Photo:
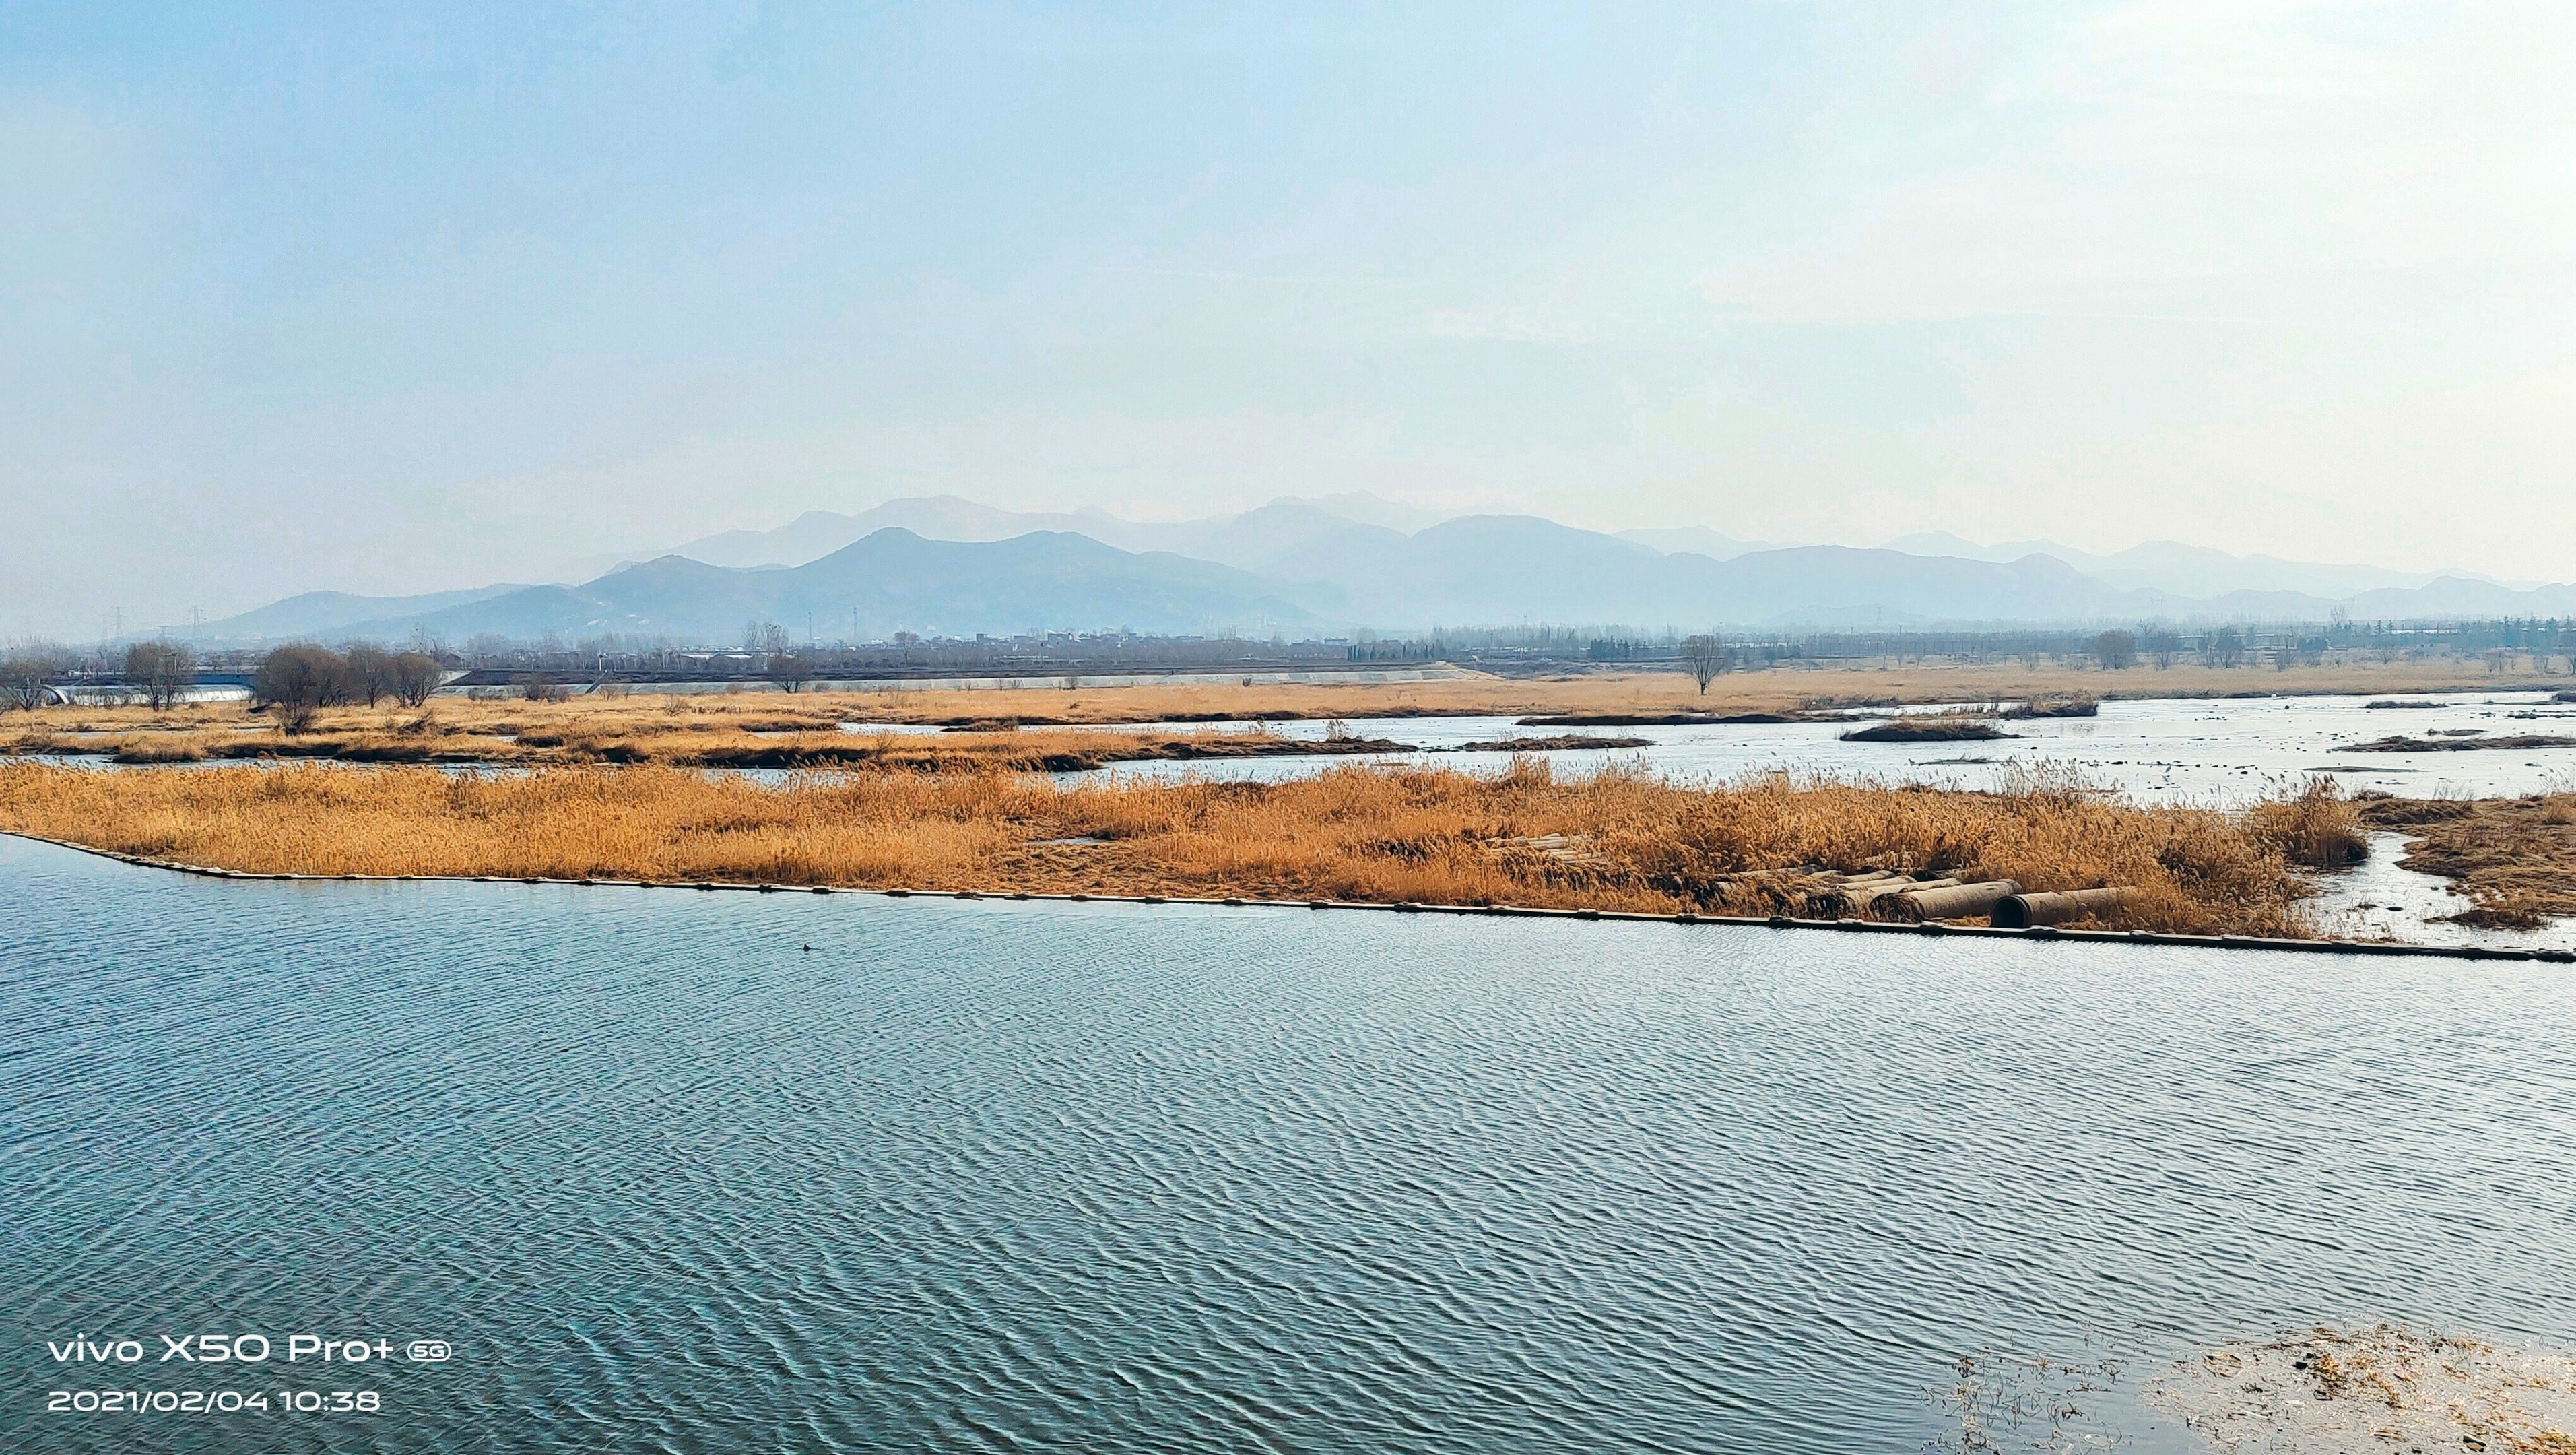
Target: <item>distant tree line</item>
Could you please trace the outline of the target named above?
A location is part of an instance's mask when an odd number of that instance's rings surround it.
[[[1160,670],[1281,670],[1442,662],[1507,671],[1572,663],[1698,669],[1688,629],[1613,624],[1446,628],[1399,636],[1355,628],[1349,636],[1144,635],[1120,631],[955,636],[896,631],[882,641],[800,640],[769,620],[754,618],[730,641],[712,643],[662,636],[608,633],[575,641],[477,636],[458,651],[432,646],[449,666],[476,671],[481,685],[501,685],[538,671],[559,682],[643,682],[739,678],[785,685],[903,675],[984,675],[1048,677]],[[2114,661],[2117,670],[2195,663],[2236,668],[2514,652],[2563,663],[2576,651],[2576,619],[2363,622],[2341,617],[2330,622],[2140,623],[2120,626],[1909,626],[1867,630],[1732,630],[1722,640],[1721,672],[1856,662]]]
[[[444,669],[435,658],[417,650],[392,654],[372,645],[356,644],[339,653],[315,644],[299,643],[276,648],[263,657],[251,675],[250,688],[253,705],[275,713],[289,734],[307,731],[322,708],[341,705],[375,706],[388,699],[410,707],[421,707],[442,680]]]
[[[891,633],[884,642],[798,641],[767,619],[746,621],[739,642],[702,643],[667,635],[619,634],[517,641],[480,634],[458,650],[423,632],[401,653],[363,644],[332,653],[307,642],[284,648],[120,641],[77,647],[27,637],[0,644],[0,711],[80,698],[170,704],[201,684],[248,682],[281,652],[319,652],[337,665],[306,659],[273,697],[253,685],[261,703],[311,701],[288,713],[309,725],[313,711],[337,702],[424,701],[438,668],[474,674],[462,686],[552,693],[557,686],[740,680],[789,690],[849,679],[988,675],[1063,680],[1124,673],[1298,671],[1438,662],[1503,673],[1558,670],[1573,664],[1685,670],[1706,689],[1718,673],[1832,665],[2078,663],[2121,671],[2189,664],[2268,671],[2331,663],[2472,659],[2501,674],[2525,658],[2538,674],[2576,673],[2576,618],[2491,618],[2438,622],[2356,620],[2339,610],[2327,622],[2142,622],[2121,626],[1905,626],[1865,630],[1689,630],[1608,623],[1436,629],[1404,636],[1355,629],[1347,636],[1144,635],[1128,631],[1032,631],[1010,636]],[[385,664],[407,662],[411,688]]]

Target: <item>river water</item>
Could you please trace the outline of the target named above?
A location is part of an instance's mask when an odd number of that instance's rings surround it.
[[[2404,699],[2430,706],[2374,709],[2359,696],[2105,701],[2096,717],[2002,722],[2009,739],[1941,743],[1859,743],[1839,740],[1852,723],[1728,724],[1585,728],[1521,727],[1509,717],[1365,719],[1348,723],[1350,733],[1433,749],[1410,760],[1467,768],[1501,767],[1508,755],[1449,751],[1467,744],[1572,733],[1647,739],[1644,748],[1539,753],[1562,772],[1582,774],[1616,762],[1683,777],[1727,778],[1771,770],[1990,789],[2014,769],[2053,764],[2145,802],[2241,805],[2323,774],[2349,792],[2378,791],[2413,797],[2490,796],[2576,788],[2576,747],[2394,753],[2349,751],[2354,744],[2392,736],[2437,740],[2445,736],[2576,736],[2576,704],[2559,704],[2546,693],[2445,693]],[[1313,774],[1337,763],[1389,760],[1321,756],[1117,764],[1099,771],[1124,777],[1167,778],[1196,773],[1211,777],[1269,779]],[[1321,738],[1326,723],[1277,723],[1277,732]]]
[[[0,1228],[0,1448],[38,1450],[1914,1451],[1960,1433],[1942,1400],[1965,1353],[2127,1361],[2071,1423],[2146,1451],[2189,1448],[2138,1408],[2137,1376],[2208,1341],[2312,1324],[2407,1320],[2562,1347],[2576,1340],[2576,976],[2556,965],[2381,961],[2136,946],[1897,940],[1733,928],[506,885],[205,882],[0,838],[7,1215]],[[200,1416],[46,1410],[52,1391],[266,1392],[271,1410]],[[280,1353],[263,1365],[159,1363],[161,1334],[261,1333]],[[285,1366],[288,1337],[386,1339],[392,1359]],[[57,1364],[46,1345],[133,1337],[142,1364]],[[295,1392],[373,1395],[378,1412],[281,1412]],[[417,1339],[449,1341],[448,1363],[405,1361]]]

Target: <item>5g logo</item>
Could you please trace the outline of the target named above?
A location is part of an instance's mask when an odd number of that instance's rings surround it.
[[[411,1341],[406,1348],[407,1357],[413,1362],[434,1363],[448,1361],[452,1356],[452,1348],[446,1340],[424,1340]]]

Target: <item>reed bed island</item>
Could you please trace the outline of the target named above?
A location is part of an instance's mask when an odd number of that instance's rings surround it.
[[[1700,690],[1690,676],[1670,671],[1605,671],[1510,677],[1474,672],[1415,682],[1195,682],[983,689],[931,685],[831,693],[767,691],[673,694],[609,684],[596,691],[434,696],[425,707],[339,705],[322,708],[307,732],[292,734],[239,702],[182,702],[164,710],[87,703],[0,714],[0,754],[97,751],[133,762],[179,762],[250,756],[308,756],[380,761],[562,762],[589,759],[726,766],[784,763],[796,751],[855,759],[872,753],[841,730],[845,724],[951,729],[933,762],[927,743],[888,744],[872,755],[894,766],[950,768],[973,756],[1004,766],[1045,767],[1021,760],[1039,745],[959,742],[961,736],[1029,727],[1130,729],[1138,725],[1230,725],[1257,736],[1262,724],[1449,716],[1509,716],[1536,730],[1735,720],[1785,721],[1852,710],[1930,704],[1989,704],[1999,720],[2091,713],[2102,700],[2561,689],[2565,677],[2507,676],[2453,660],[2255,670],[2190,664],[2108,671],[2036,664],[1798,668],[1728,672]],[[1109,741],[1052,734],[1042,751],[1108,761],[1137,751],[1134,731]]]
[[[1620,767],[1571,781],[1524,757],[1499,772],[1349,765],[1285,782],[1058,783],[992,767],[967,772],[799,771],[776,783],[660,764],[547,766],[509,774],[450,774],[433,767],[281,765],[209,771],[111,771],[33,762],[0,763],[0,829],[161,861],[260,873],[640,879],[929,890],[1269,898],[1740,914],[1798,913],[1829,877],[1881,871],[1970,881],[2011,880],[2029,891],[2135,888],[2102,922],[2133,929],[2297,937],[2316,933],[2302,905],[2314,890],[2299,864],[2329,861],[2359,841],[2354,807],[2321,788],[2242,813],[2129,804],[2059,775],[2032,775],[1994,793],[1771,777],[1691,785]]]

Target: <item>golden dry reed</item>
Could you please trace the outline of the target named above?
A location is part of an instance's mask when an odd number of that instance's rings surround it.
[[[1782,907],[1777,869],[1934,870],[1969,879],[2012,878],[2035,890],[2134,884],[2141,891],[2117,922],[2134,929],[2311,935],[2300,901],[2312,892],[2277,844],[2237,814],[2125,803],[2059,777],[2030,777],[1999,793],[1975,793],[1769,777],[1696,787],[1625,769],[1561,780],[1539,759],[1519,759],[1503,772],[1347,767],[1284,783],[1099,783],[1067,788],[1028,774],[799,773],[780,784],[656,765],[562,767],[499,775],[451,775],[431,768],[313,766],[121,771],[0,763],[0,828],[171,862],[267,873],[605,878],[1011,892],[1077,892],[1747,913]]]

